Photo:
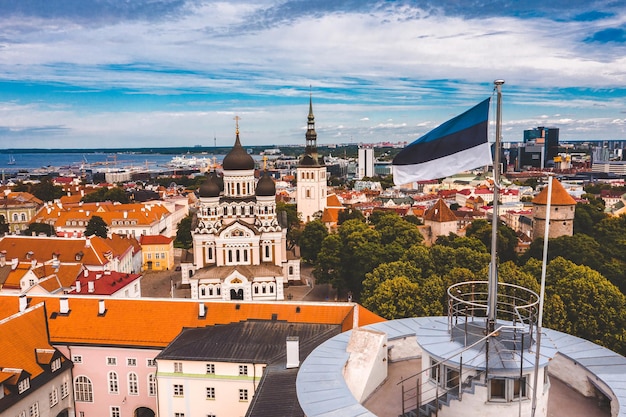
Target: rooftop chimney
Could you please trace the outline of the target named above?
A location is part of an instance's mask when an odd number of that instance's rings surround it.
[[[206,316],[206,305],[203,303],[199,303],[199,310],[198,317],[201,318],[205,318]]]
[[[11,262],[11,266],[12,270],[15,270],[17,267],[19,262],[18,258],[12,258]]]
[[[287,355],[286,364],[286,368],[295,368],[299,367],[299,337],[295,336],[288,336],[286,339],[286,351]]]
[[[98,315],[101,316],[105,314],[106,312],[105,301],[104,299],[100,299],[98,305]]]
[[[83,273],[84,277],[88,277],[89,273],[89,270],[88,269],[84,269]]]
[[[28,300],[25,294],[23,294],[19,296],[19,311],[22,312],[26,310],[28,306]]]
[[[63,297],[65,298],[60,298],[59,302],[60,314],[65,314],[65,315],[69,314],[70,311],[69,306],[69,302],[68,298],[67,298]]]
[[[76,282],[76,293],[80,293],[81,291],[81,283],[78,279]]]
[[[95,290],[95,285],[94,281],[88,281],[88,291],[89,293],[93,293]]]

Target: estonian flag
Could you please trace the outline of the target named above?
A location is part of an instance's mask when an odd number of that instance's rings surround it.
[[[416,181],[442,178],[460,172],[492,164],[491,148],[488,139],[487,129],[488,125],[488,116],[490,99],[489,98],[458,116],[447,121],[405,147],[393,160],[393,177],[395,185],[401,185]]]

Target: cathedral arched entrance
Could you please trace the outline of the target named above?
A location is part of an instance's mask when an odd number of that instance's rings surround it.
[[[244,292],[242,288],[238,289],[231,289],[230,292],[230,299],[233,300],[244,300]]]
[[[140,407],[136,409],[135,410],[133,414],[134,417],[155,417],[155,412],[149,408],[145,407]]]

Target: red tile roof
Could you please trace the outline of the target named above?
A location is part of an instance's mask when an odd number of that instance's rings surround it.
[[[161,235],[142,235],[140,239],[140,244],[143,245],[168,244],[171,243],[173,239],[172,238]]]

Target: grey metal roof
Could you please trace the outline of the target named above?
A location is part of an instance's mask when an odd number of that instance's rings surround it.
[[[343,369],[348,359],[346,349],[351,333],[350,330],[324,342],[308,356],[300,368],[296,382],[297,395],[301,406],[307,416],[345,417],[376,416],[355,399],[346,384],[343,374]],[[542,334],[542,361],[557,354],[565,355],[583,366],[590,372],[609,386],[617,398],[617,417],[626,417],[626,358],[612,351],[580,338],[553,330],[544,328]],[[444,339],[449,342],[450,337],[447,333],[447,317],[425,317],[401,319],[374,324],[364,327],[386,333],[391,344],[393,339],[416,336],[418,344],[427,346],[427,351],[439,352],[444,357],[446,353]]]
[[[298,368],[286,369],[286,340],[288,336],[298,336],[300,363],[322,342],[341,333],[341,325],[294,323],[262,320],[258,321],[250,321],[200,328],[184,329],[170,345],[159,354],[156,359],[181,360],[192,360],[212,362],[263,363],[267,365],[246,415],[248,417],[305,417],[297,398],[295,384]]]
[[[256,363],[272,363],[285,354],[287,336],[298,336],[302,347],[306,341],[325,335],[327,339],[340,331],[340,327],[336,325],[297,323],[264,320],[260,321],[250,321],[199,328],[184,329],[157,357],[156,359],[181,360],[217,361]]]

